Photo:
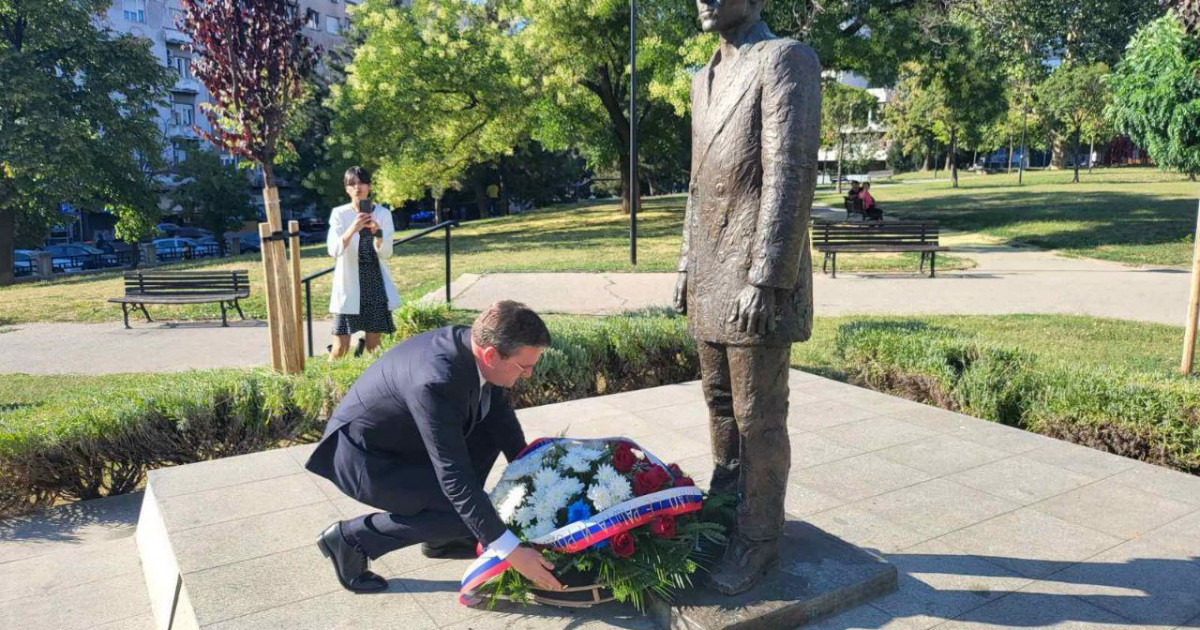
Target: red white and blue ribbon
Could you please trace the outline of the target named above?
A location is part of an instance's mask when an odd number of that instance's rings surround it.
[[[576,553],[621,533],[648,523],[658,517],[680,515],[701,510],[703,495],[699,489],[693,486],[668,489],[627,500],[588,518],[571,523],[539,538],[528,541],[531,545],[564,553]],[[478,590],[510,567],[509,563],[495,552],[487,550],[466,571],[462,580],[459,595],[460,604],[469,606],[479,603]],[[529,445],[516,459],[528,457],[558,443],[576,441],[566,438],[542,438]],[[666,469],[666,465],[630,440],[623,438],[585,441],[626,442],[643,453],[649,461]]]

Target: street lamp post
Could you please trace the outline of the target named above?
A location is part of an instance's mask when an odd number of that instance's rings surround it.
[[[633,266],[637,266],[637,214],[640,203],[636,100],[636,29],[637,9],[636,0],[630,0],[630,82],[629,107],[630,117],[629,121],[630,207],[630,261]]]

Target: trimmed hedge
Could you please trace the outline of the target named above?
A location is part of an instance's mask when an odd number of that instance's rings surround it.
[[[856,323],[839,327],[836,340],[837,356],[850,380],[872,388],[1113,453],[1193,473],[1200,473],[1200,388],[1188,381],[1084,366],[1069,366],[1041,359],[1033,353],[987,344],[964,334],[917,323]]]
[[[326,420],[346,390],[371,362],[371,357],[330,362],[311,360],[302,375],[289,378],[264,370],[220,370],[156,375],[83,390],[73,400],[58,400],[33,408],[16,410],[0,415],[0,518],[62,501],[98,498],[137,490],[150,469],[254,452],[319,439]],[[532,378],[512,390],[513,404],[519,408],[698,379],[698,359],[683,319],[657,311],[604,318],[552,317],[547,319],[554,338]],[[397,335],[385,340],[385,349],[414,334],[451,323],[454,315],[447,309],[406,306],[396,312]]]

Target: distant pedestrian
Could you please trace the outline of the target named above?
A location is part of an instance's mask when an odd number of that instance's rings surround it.
[[[862,211],[866,220],[870,220],[875,221],[882,220],[882,213],[878,208],[876,203],[870,192],[871,183],[868,182],[863,184],[863,188],[859,194],[859,198],[862,203]]]
[[[391,311],[401,306],[398,292],[392,280],[385,260],[391,256],[394,227],[390,210],[369,200],[371,179],[368,171],[355,165],[344,174],[344,186],[351,203],[334,208],[330,215],[326,249],[336,262],[329,310],[335,317],[330,359],[340,358],[349,350],[350,335],[359,330],[364,331],[366,351],[373,351],[379,347],[382,334],[396,332]]]

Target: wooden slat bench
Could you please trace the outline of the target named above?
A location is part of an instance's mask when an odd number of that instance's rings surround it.
[[[125,327],[130,328],[128,318],[130,308],[140,309],[148,322],[153,322],[145,308],[145,304],[191,304],[215,302],[221,304],[222,326],[227,326],[227,305],[235,309],[244,321],[245,317],[238,301],[248,297],[250,285],[247,270],[229,270],[225,271],[131,271],[124,274],[125,293],[123,297],[110,298],[108,302],[121,304]]]
[[[824,255],[823,272],[829,273],[829,267],[832,262],[832,277],[836,277],[837,253],[892,253],[921,252],[920,271],[924,273],[925,261],[929,260],[929,276],[934,278],[936,253],[950,250],[939,244],[939,228],[937,222],[917,221],[882,221],[858,223],[814,221],[812,225],[812,240],[814,248]]]

